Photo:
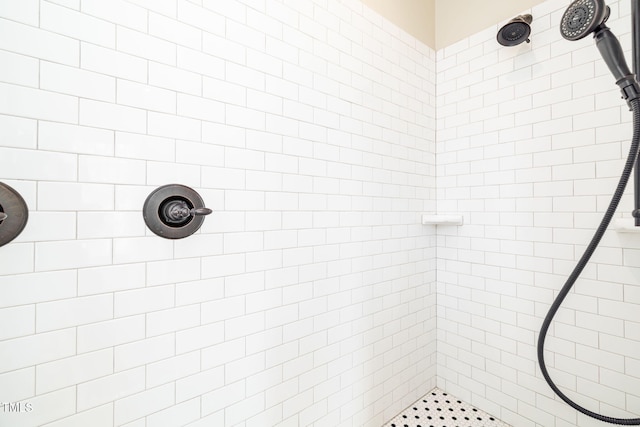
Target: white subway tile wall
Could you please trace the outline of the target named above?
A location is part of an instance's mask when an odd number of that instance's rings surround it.
[[[436,53],[355,0],[202,1],[198,0],[29,0],[0,2],[0,179],[20,191],[30,207],[30,220],[22,236],[0,249],[0,402],[29,402],[30,412],[0,411],[0,426],[188,426],[357,425],[379,426],[436,385],[436,230],[419,224],[422,212],[435,211]],[[175,182],[195,187],[213,211],[198,233],[182,241],[163,240],[146,229],[140,212],[146,196],[157,186]],[[613,103],[604,124],[615,126]],[[599,153],[587,151],[582,154],[586,163]],[[596,200],[585,192],[585,208]]]
[[[559,21],[569,2],[550,0],[524,12],[533,14],[531,43],[505,49],[496,43],[495,34],[504,22],[437,52],[437,212],[464,214],[465,226],[439,228],[437,258],[438,386],[517,427],[596,426],[602,423],[583,416],[558,399],[543,380],[536,361],[537,334],[551,302],[585,248],[608,203],[622,169],[632,131],[631,115],[590,36],[574,43],[560,38]],[[624,235],[609,229],[593,259],[558,314],[546,341],[546,361],[552,377],[568,396],[592,410],[616,417],[637,417],[640,412],[640,319],[637,296],[640,280],[637,257],[640,241],[637,235]],[[607,1],[612,11],[609,24],[631,59],[630,8],[628,1]],[[628,218],[633,208],[631,184],[616,216]]]

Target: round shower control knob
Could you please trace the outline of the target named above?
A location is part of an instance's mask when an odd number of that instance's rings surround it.
[[[143,207],[143,217],[148,228],[157,235],[169,239],[178,239],[186,237],[194,233],[201,227],[205,216],[213,213],[211,209],[204,207],[204,202],[198,193],[187,186],[176,184],[171,184],[157,188],[147,198]]]
[[[22,232],[26,225],[28,218],[28,208],[25,201],[15,189],[3,183],[0,183],[0,247],[10,242],[18,236]]]

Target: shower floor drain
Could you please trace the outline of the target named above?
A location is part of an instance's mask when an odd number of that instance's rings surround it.
[[[489,414],[463,402],[460,400],[437,388],[435,388],[396,417],[383,426],[386,427],[510,427],[509,425],[501,421]]]

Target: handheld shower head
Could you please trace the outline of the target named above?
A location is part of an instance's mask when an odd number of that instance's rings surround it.
[[[570,5],[562,16],[560,30],[563,37],[568,40],[573,41],[584,38],[606,22],[610,14],[610,8],[604,4],[604,0],[577,0],[570,4]]]
[[[581,39],[594,32],[596,45],[622,92],[623,97],[631,107],[631,100],[640,97],[640,88],[626,62],[622,48],[617,38],[605,24],[609,17],[610,13],[609,7],[605,5],[604,0],[575,0],[569,6],[561,18],[560,32],[565,39],[573,41]]]

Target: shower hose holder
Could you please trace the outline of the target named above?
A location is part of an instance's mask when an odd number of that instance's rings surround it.
[[[176,184],[170,184],[155,189],[147,198],[143,207],[143,215],[146,225],[152,232],[161,237],[171,239],[179,239],[187,237],[196,232],[201,226],[204,221],[204,216],[211,214],[212,210],[204,206],[204,201],[196,191],[187,186]]]

